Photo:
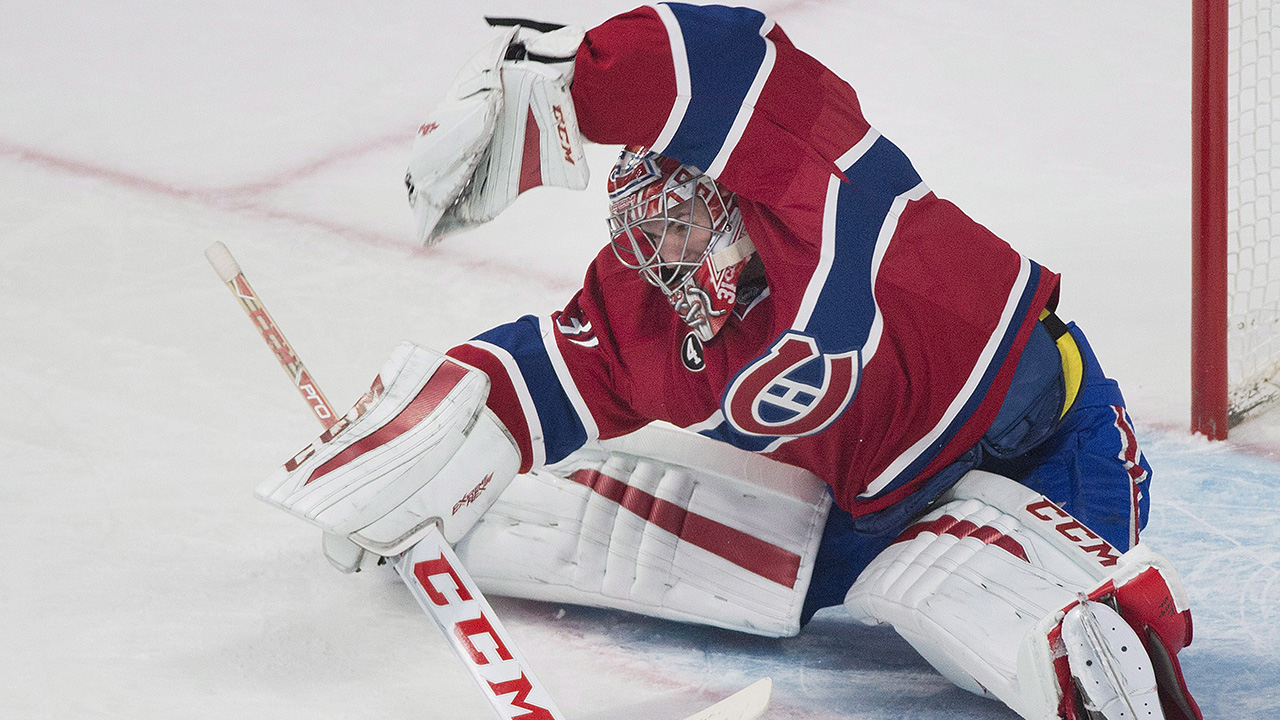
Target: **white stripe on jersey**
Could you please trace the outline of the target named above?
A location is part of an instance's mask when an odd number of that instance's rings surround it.
[[[662,4],[649,6],[655,10],[662,21],[668,33],[676,79],[676,97],[664,127],[650,148],[651,152],[662,153],[675,135],[682,122],[691,98],[691,81],[687,55],[682,33],[678,22],[670,8]]]
[[[539,322],[542,339],[546,352],[564,392],[574,409],[586,433],[586,442],[591,442],[599,437],[599,431],[587,404],[575,384],[556,342],[556,330],[550,316],[541,316]]]
[[[808,283],[796,317],[792,324],[792,328],[803,332],[809,321],[815,308],[822,290],[826,283],[835,255],[835,237],[836,207],[841,180],[833,174],[830,178],[823,211],[822,234],[822,244],[819,261]],[[881,135],[871,128],[858,143],[857,143],[836,162],[841,172],[850,167],[867,152]]]
[[[879,305],[874,296],[879,270],[888,247],[896,231],[900,217],[909,202],[919,200],[930,192],[929,187],[922,182],[909,191],[895,198],[878,235],[872,259],[870,284],[875,310],[873,321],[868,333],[868,337],[861,350],[861,363],[865,366],[875,354],[883,331],[883,319],[879,309]]]
[[[803,332],[808,324],[823,288],[826,284],[836,252],[835,243],[836,206],[841,180],[835,175],[830,175],[824,206],[822,224],[822,242],[818,262],[810,278],[796,316],[791,328]]]
[[[1013,323],[1022,318],[1015,318],[1015,314],[1031,276],[1031,263],[1024,255],[1020,263],[1019,276],[1010,291],[998,324],[988,341],[965,384],[937,424],[906,451],[900,455],[869,484],[867,488],[859,497],[870,497],[880,492],[936,441],[951,424],[972,396],[989,367],[995,354]]]
[[[767,38],[767,34],[772,30],[775,24],[767,16],[759,31],[765,42],[765,55],[730,129],[727,134],[721,147],[709,168],[703,172],[714,179],[721,173],[741,138],[754,112],[756,102],[773,69],[776,57],[776,49],[774,43]]]
[[[874,144],[882,135],[873,128],[870,128],[864,136],[839,158],[837,159],[835,164],[842,172],[846,170],[856,163]]]
[[[496,358],[503,367],[513,386],[520,404],[521,412],[526,419],[533,458],[532,461],[533,467],[540,467],[546,464],[545,440],[538,411],[525,380],[514,357],[504,348],[482,340],[474,339],[465,344],[487,352]]]

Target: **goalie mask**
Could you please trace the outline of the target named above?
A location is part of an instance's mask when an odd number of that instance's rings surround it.
[[[624,149],[609,178],[610,217],[608,221],[613,251],[624,265],[637,270],[646,281],[663,292],[679,317],[706,343],[723,327],[736,301],[738,277],[754,249],[744,231],[735,195],[695,168],[651,152],[642,147],[631,146]]]

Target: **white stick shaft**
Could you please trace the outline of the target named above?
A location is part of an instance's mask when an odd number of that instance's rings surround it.
[[[504,720],[565,720],[563,716],[518,649],[495,613],[438,529],[434,530],[396,561],[397,572],[425,613],[433,619],[457,656],[464,663],[496,714]]]
[[[533,673],[495,613],[436,526],[422,540],[398,559],[396,566],[401,578],[424,611],[435,623],[458,656],[465,664],[500,720],[565,720]],[[326,429],[337,420],[332,408],[247,282],[238,264],[223,243],[217,242],[206,250],[206,256],[223,281],[228,285]]]
[[[772,683],[771,678],[764,678],[743,689],[708,708],[685,719],[688,720],[754,720],[762,715],[767,709],[771,701]]]
[[[224,244],[218,241],[204,251],[207,258],[219,276],[232,292],[282,366],[317,418],[328,430],[338,419],[332,406],[322,393],[297,355],[252,289],[236,261]]]

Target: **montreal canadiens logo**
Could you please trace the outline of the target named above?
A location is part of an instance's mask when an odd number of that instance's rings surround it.
[[[819,351],[815,338],[789,330],[771,346],[768,352],[740,371],[724,394],[723,407],[726,419],[735,430],[748,435],[796,437],[821,432],[843,412],[856,392],[860,369],[857,351],[840,354],[824,354]]]

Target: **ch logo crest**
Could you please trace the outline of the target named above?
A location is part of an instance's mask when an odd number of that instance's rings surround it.
[[[786,331],[766,353],[739,372],[726,391],[722,403],[726,419],[733,428],[746,435],[796,437],[814,434],[826,428],[844,411],[856,392],[860,373],[859,351],[837,354],[821,354],[814,338],[796,331]]]

